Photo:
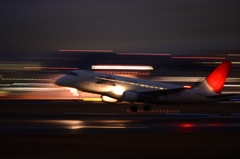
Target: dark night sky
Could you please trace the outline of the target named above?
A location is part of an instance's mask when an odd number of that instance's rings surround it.
[[[159,53],[178,52],[184,50],[225,49],[240,49],[240,0],[67,0],[49,0],[45,1],[35,0],[9,0],[0,2],[0,29],[0,34],[1,42],[0,53],[11,52],[51,52],[60,49],[96,49],[113,50],[116,52],[161,52]]]

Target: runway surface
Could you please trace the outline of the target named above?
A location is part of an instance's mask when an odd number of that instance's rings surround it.
[[[193,105],[153,105],[153,111],[149,112],[145,112],[141,110],[141,105],[139,105],[140,111],[133,113],[128,110],[130,105],[125,103],[121,104],[109,104],[82,102],[65,101],[55,100],[2,100],[0,103],[0,138],[1,140],[0,151],[4,158],[64,158],[68,157],[75,158],[144,158],[148,157],[153,158],[159,157],[166,158],[186,158],[198,157],[213,158],[240,157],[240,107],[239,103],[220,103]]]

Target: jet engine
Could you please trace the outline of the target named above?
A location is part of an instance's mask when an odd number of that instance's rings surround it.
[[[122,96],[121,100],[123,101],[134,102],[138,101],[139,97],[138,93],[130,91],[125,91]]]
[[[114,103],[118,102],[118,99],[112,98],[108,96],[103,95],[101,98],[103,99],[101,100],[107,103]]]

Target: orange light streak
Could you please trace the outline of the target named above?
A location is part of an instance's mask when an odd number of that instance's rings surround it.
[[[77,68],[71,68],[57,67],[23,67],[26,69],[79,69]]]
[[[186,85],[182,87],[189,89],[193,87],[191,86]]]
[[[172,57],[170,58],[179,59],[227,59],[224,57]]]
[[[159,54],[155,53],[157,54],[153,53],[117,53],[117,55],[153,55],[158,56],[156,55],[161,56],[172,55],[170,54]]]
[[[64,50],[60,49],[59,51],[73,52],[113,52],[113,50]]]

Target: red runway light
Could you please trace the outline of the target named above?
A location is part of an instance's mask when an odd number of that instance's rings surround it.
[[[193,127],[195,125],[191,124],[182,124],[181,127],[185,127],[185,128],[189,127]]]

